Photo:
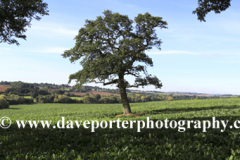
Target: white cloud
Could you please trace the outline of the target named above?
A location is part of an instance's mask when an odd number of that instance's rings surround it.
[[[62,35],[75,36],[77,35],[78,31],[78,30],[69,29],[62,27],[36,27],[33,29],[40,30],[52,33],[57,33]]]
[[[240,61],[219,61],[219,63],[234,64],[240,63]]]
[[[221,57],[223,55],[219,53],[212,53],[210,52],[208,53],[201,54],[201,58],[206,59],[216,59]]]
[[[42,23],[39,25],[32,25],[31,31],[32,30],[38,30],[37,34],[38,33],[45,34],[49,36],[50,35],[56,34],[60,35],[69,36],[76,36],[78,33],[78,29],[73,29],[68,26],[62,24],[52,23]]]
[[[65,50],[69,50],[71,48],[59,47],[45,47],[47,48],[32,49],[28,49],[24,50],[16,49],[4,48],[0,49],[0,54],[5,53],[12,53],[25,52],[40,53],[53,53],[60,54],[64,53]]]
[[[65,50],[69,50],[69,48],[59,47],[55,47],[51,48],[47,48],[42,50],[37,50],[33,52],[44,53],[55,53],[60,54],[64,53]]]

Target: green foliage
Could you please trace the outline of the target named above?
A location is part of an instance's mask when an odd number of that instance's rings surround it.
[[[5,93],[8,94],[15,94],[21,96],[28,95],[35,90],[27,88],[9,88],[5,90]]]
[[[198,0],[199,5],[196,9],[196,10],[193,11],[194,14],[197,13],[198,19],[201,21],[205,21],[203,22],[207,21],[205,19],[206,14],[207,14],[212,11],[214,11],[216,13],[220,13],[225,10],[231,6],[230,1],[232,0]]]
[[[102,98],[98,101],[101,103],[106,103],[104,104],[109,103],[120,103],[121,101],[122,100],[118,97],[114,96],[110,96],[108,97],[100,97]]]
[[[76,103],[76,100],[74,100],[69,97],[65,95],[58,95],[58,97],[57,95],[55,99],[54,97],[54,103]]]
[[[29,98],[25,98],[17,95],[12,94],[10,95],[9,95],[5,97],[8,102],[10,105],[21,104],[33,104],[34,103],[33,99]]]
[[[42,96],[44,95],[40,95],[36,98],[36,102],[41,103],[53,103],[55,97],[52,95],[48,95]]]
[[[39,90],[38,93],[40,95],[50,95],[52,93],[50,93],[46,90]]]
[[[44,95],[46,96],[41,95],[36,98],[36,102],[41,103],[77,103],[78,101],[69,97],[66,95]]]
[[[102,98],[98,101],[101,103],[106,103],[104,104],[109,103],[110,103],[110,101],[109,97],[100,97]]]
[[[34,90],[36,91],[31,92],[31,96],[33,99],[37,98],[39,94],[38,91]]]
[[[38,16],[38,14],[42,16],[47,15],[48,15],[47,4],[48,3],[43,3],[42,0],[33,0],[29,1],[23,0],[0,0],[0,43],[5,42],[6,42],[10,44],[15,44],[19,45],[18,41],[14,38],[21,38],[26,40],[26,35],[22,34],[28,30],[25,28],[31,26],[31,20],[34,19],[39,20],[42,18]]]
[[[170,96],[166,99],[169,101],[172,101],[173,99],[174,98]]]
[[[99,94],[95,94],[94,96],[98,102],[99,99],[101,99],[101,95]]]
[[[163,83],[155,76],[147,73],[146,66],[153,66],[153,61],[145,52],[155,47],[160,50],[161,40],[157,38],[156,28],[161,28],[159,29],[167,28],[167,22],[162,20],[162,17],[155,17],[148,13],[138,15],[133,21],[127,16],[107,10],[103,12],[104,16],[103,17],[99,16],[96,20],[86,20],[85,27],[81,28],[75,38],[76,40],[76,45],[71,49],[66,51],[61,55],[65,58],[69,57],[71,62],[74,62],[81,59],[82,70],[70,75],[69,80],[69,84],[74,78],[80,86],[86,83],[96,82],[97,83],[103,83],[103,85],[115,84],[119,88],[122,99],[124,109],[124,113],[130,113],[131,111],[126,93],[126,88],[153,85],[157,88],[161,88]],[[123,76],[130,75],[136,77],[134,84],[131,85]]]
[[[17,82],[11,82],[10,86],[13,88],[24,88],[27,89],[25,88],[31,89],[35,89],[33,88],[38,89],[38,87],[36,87],[32,84],[19,81]]]
[[[75,61],[82,58],[81,65],[84,66],[82,70],[70,76],[69,82],[73,79],[75,79],[82,84],[89,82],[96,82],[95,79],[98,78],[98,80],[106,85],[111,83],[105,83],[105,79],[112,80],[117,75],[132,75],[137,77],[134,86],[144,86],[150,84],[154,85],[158,88],[161,88],[161,83],[157,78],[147,74],[145,66],[141,65],[135,65],[135,63],[140,62],[146,63],[148,65],[153,66],[152,60],[146,55],[145,51],[152,49],[153,45],[159,49],[162,42],[157,37],[155,33],[155,27],[166,28],[167,23],[160,17],[154,17],[147,13],[143,15],[139,14],[135,19],[136,26],[134,31],[133,21],[128,18],[129,17],[118,13],[113,13],[108,10],[103,12],[105,17],[100,16],[94,21],[86,20],[85,26],[79,30],[79,33],[76,37],[76,46],[73,48],[64,52],[63,57],[65,58],[69,57],[71,62]],[[139,72],[143,72],[146,74],[146,78],[140,78]],[[131,87],[126,80],[126,86]],[[118,81],[111,82],[118,84]]]
[[[93,96],[84,96],[82,99],[83,103],[88,103],[86,104],[95,103],[97,102],[97,99]]]
[[[6,96],[1,96],[0,94],[0,109],[9,108],[9,104],[5,97]]]
[[[38,87],[33,85],[34,84],[26,83],[20,81],[18,82],[11,82],[10,84],[11,88],[6,89],[5,92],[7,94],[13,94],[21,96],[26,96],[30,95],[33,97],[31,98],[36,98],[37,97],[39,88]]]
[[[51,93],[53,94],[58,94],[62,95],[66,92],[63,90],[56,90]]]

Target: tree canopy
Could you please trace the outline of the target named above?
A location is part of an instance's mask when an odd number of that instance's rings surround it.
[[[26,26],[30,27],[32,23],[30,23],[32,19],[40,20],[41,18],[38,14],[42,16],[47,15],[48,15],[48,11],[47,8],[48,4],[43,2],[41,1],[43,0],[0,0],[0,43],[5,42],[6,42],[10,44],[15,44],[19,45],[19,42],[14,38],[20,38],[26,40],[26,35],[23,33],[27,31]]]
[[[153,60],[144,52],[153,48],[154,46],[160,49],[161,41],[157,36],[155,28],[157,27],[161,28],[166,28],[167,22],[162,20],[162,17],[155,17],[148,13],[138,15],[134,20],[130,20],[127,15],[121,15],[118,13],[113,13],[108,10],[103,12],[104,16],[103,17],[99,16],[96,20],[86,20],[85,27],[81,28],[78,34],[75,38],[76,42],[75,46],[71,50],[66,50],[62,56],[65,58],[69,57],[71,62],[74,62],[81,59],[82,70],[70,75],[69,79],[69,83],[74,79],[81,85],[85,83],[93,82],[98,83],[103,83],[103,85],[115,84],[119,89],[121,96],[124,109],[124,113],[131,113],[131,111],[127,97],[126,88],[153,85],[157,88],[161,88],[163,83],[155,76],[147,73],[146,66],[153,66]],[[123,76],[130,75],[136,77],[135,83],[131,85]]]
[[[198,18],[201,21],[205,21],[203,22],[207,21],[205,19],[206,14],[207,14],[212,11],[214,11],[216,13],[220,13],[225,10],[231,6],[230,1],[232,0],[198,0],[198,2],[199,6],[193,11],[193,14],[197,14]]]

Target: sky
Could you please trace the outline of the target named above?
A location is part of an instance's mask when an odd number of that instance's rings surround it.
[[[103,16],[103,10],[110,10],[114,13],[126,14],[131,20],[139,14],[149,13],[153,16],[158,16],[168,23],[167,29],[157,29],[156,34],[162,41],[161,50],[154,48],[146,52],[153,60],[153,67],[148,67],[148,73],[155,75],[161,80],[163,87],[156,90],[154,86],[148,86],[138,89],[143,90],[153,90],[165,92],[194,92],[212,94],[229,94],[240,95],[240,87],[239,83],[240,77],[240,20],[240,1],[236,0],[231,0],[231,7],[219,14],[212,12],[206,15],[206,22],[201,22],[197,19],[197,15],[191,13],[198,5],[198,0],[120,0],[91,0],[87,1],[79,0],[70,0],[66,1],[52,0],[43,0],[48,4],[49,16],[43,16],[40,21],[33,20],[30,28],[26,31],[27,40],[18,39],[20,45],[1,43],[0,52],[0,81],[20,81],[32,83],[44,83],[67,84],[69,75],[74,73],[82,69],[81,65],[77,62],[73,64],[69,60],[62,57],[63,52],[74,47],[75,43],[74,39],[80,28],[84,27],[85,20],[95,20],[97,16]],[[126,77],[130,82],[134,82],[133,77]],[[102,85],[92,83],[86,85],[98,86]],[[116,88],[111,85],[106,88]]]

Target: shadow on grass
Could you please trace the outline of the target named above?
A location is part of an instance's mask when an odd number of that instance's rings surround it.
[[[170,113],[183,112],[201,111],[207,110],[222,109],[234,109],[239,108],[240,110],[240,106],[238,105],[233,105],[231,106],[222,106],[206,107],[200,107],[198,108],[194,107],[190,108],[192,107],[184,108],[173,108],[157,110],[152,110],[152,114]]]
[[[9,110],[13,109],[14,110],[19,110],[19,108],[0,108],[0,110],[5,110],[5,109]]]
[[[26,155],[30,159],[39,159],[40,156],[43,159],[71,159],[75,159],[79,158],[86,159],[224,159],[231,156],[231,152],[239,149],[240,140],[239,135],[239,131],[236,129],[227,129],[223,132],[215,129],[207,129],[207,132],[203,133],[201,129],[188,129],[184,132],[180,132],[176,129],[141,129],[141,132],[137,132],[136,126],[132,129],[118,129],[116,126],[111,129],[104,129],[98,128],[92,133],[90,129],[86,129],[81,126],[78,130],[74,124],[75,129],[53,129],[53,126],[49,127],[52,129],[32,129],[28,127],[25,129],[18,129],[17,124],[13,124],[9,129],[0,129],[1,134],[0,139],[0,159],[26,159]],[[238,116],[225,116],[221,117],[216,117],[217,120],[230,120],[229,124],[236,120],[240,119]],[[212,120],[212,117],[194,117],[195,120]],[[177,122],[183,118],[175,119]],[[158,119],[150,119],[155,122]],[[185,120],[192,120],[194,119],[183,119]],[[215,109],[219,107],[211,107]]]

